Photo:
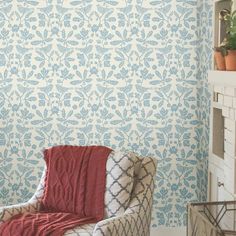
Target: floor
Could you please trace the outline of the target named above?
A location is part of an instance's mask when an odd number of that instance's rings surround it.
[[[151,235],[149,236],[186,236],[186,228],[184,227],[180,227],[182,228],[161,228],[157,230],[153,230],[151,231]]]

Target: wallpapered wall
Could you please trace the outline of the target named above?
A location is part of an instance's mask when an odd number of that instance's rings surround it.
[[[32,195],[38,183],[43,168],[42,152],[43,148],[58,144],[103,144],[116,149],[132,150],[144,156],[149,155],[158,158],[157,184],[154,198],[153,227],[160,225],[171,226],[182,226],[185,221],[185,204],[191,200],[206,200],[208,131],[209,96],[206,81],[206,72],[210,65],[211,51],[210,35],[211,23],[211,7],[206,0],[52,0],[0,0],[0,168],[0,201],[1,205],[24,201]]]

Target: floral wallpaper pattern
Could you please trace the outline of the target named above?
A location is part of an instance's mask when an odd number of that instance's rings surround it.
[[[24,201],[31,197],[37,186],[43,167],[42,152],[43,148],[58,144],[103,144],[116,149],[131,150],[143,156],[154,156],[159,160],[156,181],[152,227],[164,226],[182,226],[185,222],[185,206],[188,201],[205,200],[207,184],[208,115],[209,111],[209,95],[207,87],[206,73],[211,64],[211,2],[206,0],[40,0],[5,0],[0,2],[0,206]]]

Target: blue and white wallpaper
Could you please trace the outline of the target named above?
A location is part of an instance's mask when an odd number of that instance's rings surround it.
[[[103,144],[116,149],[131,150],[143,156],[154,156],[159,160],[156,181],[152,227],[165,226],[182,226],[185,222],[185,206],[188,201],[206,200],[209,100],[207,85],[206,74],[211,64],[211,30],[212,6],[211,0],[5,0],[0,2],[0,205],[5,205],[25,201],[31,197],[36,188],[43,168],[42,149],[51,145],[64,144],[86,145],[91,144]]]

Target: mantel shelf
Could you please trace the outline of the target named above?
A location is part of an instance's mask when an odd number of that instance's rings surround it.
[[[211,70],[213,71],[209,71],[208,76],[208,82],[213,85],[218,85],[234,87],[236,88],[236,71],[225,71]]]

